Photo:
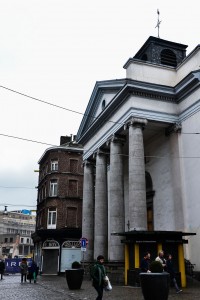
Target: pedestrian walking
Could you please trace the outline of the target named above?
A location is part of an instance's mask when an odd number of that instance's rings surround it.
[[[103,298],[103,292],[105,285],[105,279],[104,279],[106,275],[106,271],[104,265],[104,257],[101,255],[100,254],[97,258],[97,262],[92,267],[90,271],[90,274],[92,278],[93,282],[93,286],[97,292],[98,296],[97,296],[96,300],[102,300]]]
[[[27,278],[27,275],[28,267],[26,258],[23,258],[20,264],[21,279],[21,283],[26,282]]]
[[[167,255],[166,267],[166,271],[170,274],[170,278],[173,283],[176,290],[176,294],[177,293],[183,292],[182,291],[179,287],[176,280],[175,276],[175,272],[173,266],[172,259],[172,255],[170,254]]]
[[[5,270],[5,263],[2,258],[1,260],[0,258],[0,269],[1,281],[3,279],[3,275]]]
[[[28,267],[28,271],[27,280],[28,278],[31,284],[31,280],[33,279],[34,281],[34,283],[36,283],[36,279],[38,274],[38,268],[36,263],[34,262],[36,261],[32,261],[31,265]]]

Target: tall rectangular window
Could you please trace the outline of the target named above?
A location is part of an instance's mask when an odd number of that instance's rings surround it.
[[[72,159],[70,159],[70,171],[71,173],[75,173],[75,175],[78,171],[78,160]]]
[[[67,227],[71,227],[72,228],[77,227],[77,208],[75,207],[67,207],[66,221],[66,225]]]
[[[56,223],[57,215],[56,208],[49,208],[48,213],[47,228],[48,229],[56,229]]]
[[[51,171],[58,171],[58,160],[52,160],[51,163]]]
[[[72,197],[77,197],[78,195],[78,181],[76,180],[69,180],[69,186],[68,195]]]
[[[50,181],[50,196],[57,196],[58,192],[58,180],[56,179],[54,179]]]

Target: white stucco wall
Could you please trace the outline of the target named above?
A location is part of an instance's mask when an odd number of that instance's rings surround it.
[[[169,157],[170,149],[169,140],[165,138],[165,136],[161,135],[158,136],[147,145],[145,145],[145,153],[148,153],[148,156],[154,156],[150,158],[149,157],[149,161],[146,165],[146,169],[150,174],[152,178],[153,186],[153,190],[155,191],[155,195],[153,200],[154,214],[154,230],[174,230],[175,225],[174,218],[173,190],[172,181],[171,166],[171,162]]]
[[[126,70],[126,77],[129,78],[140,81],[153,83],[165,85],[170,86],[174,86],[177,84],[191,72],[199,69],[200,51],[198,47],[196,50],[191,53],[179,67],[175,69],[165,66],[158,65],[149,63],[145,63],[138,60],[133,60],[128,66]]]
[[[157,65],[149,63],[145,63],[145,65],[143,61],[133,61],[128,67],[126,71],[126,77],[132,79],[145,82],[161,84],[162,85],[174,86],[174,84],[176,80],[176,70],[173,68]]]
[[[183,165],[183,169],[185,188],[185,206],[186,214],[185,231],[194,232],[198,235],[189,238],[189,250],[188,255],[192,263],[196,263],[196,269],[200,271],[200,260],[198,252],[200,245],[200,236],[199,238],[200,230],[200,172],[200,135],[191,133],[200,132],[200,113],[198,112],[192,116],[182,123],[182,143]]]

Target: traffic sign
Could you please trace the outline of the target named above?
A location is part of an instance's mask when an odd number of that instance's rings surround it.
[[[82,237],[81,242],[81,246],[82,248],[86,248],[86,239],[83,239]]]
[[[82,248],[86,248],[87,244],[88,246],[88,242],[87,238],[82,237],[80,240],[81,246]]]

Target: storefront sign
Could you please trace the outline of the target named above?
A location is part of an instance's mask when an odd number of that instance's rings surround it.
[[[57,241],[53,240],[46,240],[43,244],[43,248],[56,248],[54,247],[59,248],[59,243]]]

